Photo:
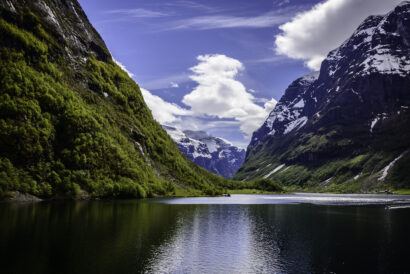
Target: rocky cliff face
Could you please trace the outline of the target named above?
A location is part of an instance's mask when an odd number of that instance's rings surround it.
[[[173,193],[182,188],[184,192],[193,190],[214,195],[225,180],[199,168],[182,155],[173,141],[153,118],[144,101],[138,86],[113,60],[103,40],[92,26],[76,0],[0,0],[0,198],[13,191],[28,193],[46,198],[55,197],[142,197]]]
[[[22,16],[30,13],[38,18],[39,22],[26,22],[26,24],[34,23],[41,24],[42,28],[55,38],[56,42],[62,44],[61,48],[74,64],[77,60],[78,63],[91,54],[95,56],[98,60],[107,61],[111,56],[103,40],[93,27],[88,20],[86,15],[77,1],[73,0],[65,0],[61,1],[57,0],[41,1],[22,1],[2,0],[0,3],[2,10],[2,17],[7,20],[13,20],[13,17]],[[2,42],[14,43],[12,40],[6,40]]]
[[[234,178],[243,180],[258,177],[267,177],[276,179],[285,184],[312,188],[357,191],[390,186],[397,188],[410,186],[408,174],[410,159],[408,152],[410,145],[410,2],[405,1],[388,14],[383,16],[371,16],[364,21],[349,39],[338,48],[331,52],[323,63],[319,72],[310,74],[297,80],[291,84],[280,101],[261,128],[255,132],[248,148],[246,162]]]
[[[316,103],[315,99],[305,94],[311,86],[318,78],[320,72],[313,72],[293,82],[288,88],[283,96],[260,129],[257,130],[253,135],[247,151],[250,152],[252,148],[268,136],[284,136],[295,130],[303,127],[308,122],[308,112],[312,110],[311,106],[312,106]]]
[[[178,145],[179,150],[184,154],[192,161],[198,165],[214,173],[226,178],[232,178],[233,176],[243,163],[245,158],[245,150],[232,145],[227,141],[220,138],[214,137],[203,131],[189,131],[191,130],[181,131],[172,127],[166,126],[162,126]]]

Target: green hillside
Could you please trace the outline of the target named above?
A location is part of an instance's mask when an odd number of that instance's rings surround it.
[[[190,193],[213,195],[220,192],[220,186],[227,181],[196,166],[180,153],[176,145],[153,118],[142,97],[139,87],[113,60],[103,41],[88,21],[77,1],[63,1],[64,4],[54,1],[38,1],[22,4],[18,1],[0,0],[0,196],[4,196],[13,191],[32,194],[43,198],[88,196],[97,197],[150,197],[156,195],[169,195],[179,191]]]

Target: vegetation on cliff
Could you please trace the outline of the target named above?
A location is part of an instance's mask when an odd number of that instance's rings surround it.
[[[58,19],[63,32],[47,22],[37,12],[35,5],[37,1],[26,5],[11,0],[14,9],[6,9],[4,1],[0,6],[0,197],[12,191],[28,193],[44,198],[59,197],[76,197],[84,195],[96,197],[150,197],[156,195],[169,195],[180,189],[197,189],[208,195],[218,194],[226,180],[197,167],[178,151],[177,146],[153,118],[142,97],[139,87],[112,59],[103,42],[97,46],[91,41],[88,54],[80,54],[74,50],[67,31],[73,28],[75,14],[66,8],[63,20]],[[86,18],[81,18],[90,32],[98,36]],[[55,7],[47,1],[38,1],[49,6],[55,16]]]

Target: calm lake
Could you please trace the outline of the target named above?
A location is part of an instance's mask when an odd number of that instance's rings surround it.
[[[0,204],[0,273],[6,273],[313,273],[343,273],[350,272],[373,273],[410,273],[410,207],[410,197],[394,195],[351,195],[297,194],[293,195],[235,195],[217,198],[182,198],[147,200],[47,202],[31,204]],[[394,205],[389,210],[385,204]]]

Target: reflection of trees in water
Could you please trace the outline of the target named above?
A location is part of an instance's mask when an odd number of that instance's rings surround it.
[[[334,206],[318,206],[306,204],[302,205],[261,205],[251,206],[249,215],[253,217],[254,242],[265,245],[259,249],[269,251],[263,255],[263,260],[269,263],[269,258],[274,258],[283,271],[279,272],[301,273],[360,272],[364,273],[383,272],[401,272],[407,267],[401,263],[408,255],[407,247],[410,242],[410,235],[405,231],[410,228],[410,221],[406,212],[402,211],[391,214],[379,206],[350,206],[346,207]],[[265,247],[266,243],[276,248]]]
[[[259,254],[262,268],[261,272],[270,272],[271,269],[274,269],[281,273],[291,272],[292,273],[307,273],[311,271],[310,263],[311,247],[311,243],[305,237],[304,232],[308,230],[301,226],[300,218],[304,219],[301,206],[287,205],[258,205],[250,206],[253,218],[252,224],[254,241],[259,250],[254,253]]]
[[[0,206],[0,262],[2,273],[114,273],[147,272],[225,272],[282,272],[298,273],[315,272],[347,272],[354,270],[361,272],[405,272],[410,240],[410,225],[409,210],[387,211],[381,207],[371,206],[362,207],[352,206],[348,207],[301,205],[177,205],[149,203],[134,201],[92,201],[88,202],[61,202],[30,204],[4,204]]]
[[[346,254],[351,250],[346,250],[343,246],[346,241],[350,241],[350,235],[343,234],[350,230],[350,226],[354,225],[354,219],[352,220],[350,212],[350,208],[345,207],[335,208],[337,207],[318,206],[307,204],[300,205],[262,205],[252,206],[252,215],[254,218],[255,242],[266,243],[276,248],[265,248],[265,250],[271,251],[271,254],[264,254],[264,260],[269,262],[269,258],[275,258],[275,262],[282,268],[281,272],[299,273],[326,272],[340,270],[338,264],[346,262]]]
[[[150,254],[153,246],[159,245],[169,237],[176,223],[176,211],[172,209],[170,205],[140,203],[133,201],[88,201],[83,202],[60,202],[19,205],[15,204],[3,205],[0,209],[0,260],[3,270],[7,273],[9,269],[19,273],[128,273],[132,270],[142,269]]]

